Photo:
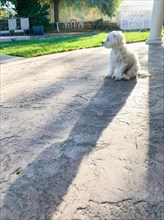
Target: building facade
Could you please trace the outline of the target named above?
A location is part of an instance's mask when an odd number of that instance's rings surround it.
[[[120,28],[123,30],[138,30],[149,29],[151,25],[151,18],[153,5],[153,1],[152,0],[146,1],[130,1],[124,0],[122,3],[121,11],[118,13],[117,20],[120,25]]]

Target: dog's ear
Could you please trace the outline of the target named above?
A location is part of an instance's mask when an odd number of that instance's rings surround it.
[[[122,32],[121,31],[117,31],[114,36],[115,40],[115,43],[119,45],[120,44],[125,44],[125,38]]]

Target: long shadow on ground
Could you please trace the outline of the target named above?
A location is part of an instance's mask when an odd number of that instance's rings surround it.
[[[67,140],[62,143],[55,144],[51,146],[44,151],[30,164],[26,168],[20,176],[10,187],[4,199],[4,206],[2,216],[2,220],[40,220],[45,219],[50,220],[52,215],[54,214],[66,194],[69,187],[77,174],[79,166],[84,156],[93,151],[95,146],[103,131],[113,120],[125,103],[135,86],[137,80],[132,80],[128,82],[123,81],[119,82],[115,82],[110,79],[105,79],[103,84],[94,97],[92,97],[88,105],[84,110],[68,137]],[[45,124],[43,132],[47,129]]]

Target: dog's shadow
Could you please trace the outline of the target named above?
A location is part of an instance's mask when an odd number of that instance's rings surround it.
[[[69,187],[76,176],[80,164],[83,159],[83,157],[93,151],[96,144],[103,131],[110,123],[124,105],[128,97],[136,85],[136,81],[135,79],[128,81],[115,81],[106,77],[101,87],[90,101],[88,105],[84,110],[68,137],[63,143],[57,143],[51,146],[44,151],[30,164],[26,168],[23,172],[11,185],[4,199],[3,204],[2,220],[12,219],[13,220],[38,220],[45,219],[50,220],[65,196]],[[46,126],[42,129],[46,130]]]

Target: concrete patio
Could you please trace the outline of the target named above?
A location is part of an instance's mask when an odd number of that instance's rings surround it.
[[[15,60],[8,62],[3,61],[1,65],[1,174],[0,184],[2,203],[1,220],[164,220],[164,129],[164,46],[148,46],[143,43],[129,44],[129,47],[134,48],[138,54],[141,65],[141,73],[147,76],[129,81],[116,81],[105,78],[108,67],[108,50],[101,48],[86,49],[63,53],[48,55],[35,58]]]

